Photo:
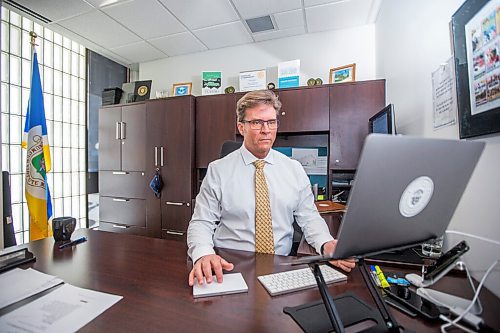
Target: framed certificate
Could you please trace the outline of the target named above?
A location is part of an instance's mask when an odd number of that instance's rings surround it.
[[[250,71],[240,72],[239,79],[240,91],[243,92],[266,89],[266,69]]]

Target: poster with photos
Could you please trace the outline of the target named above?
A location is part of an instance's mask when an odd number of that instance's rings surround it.
[[[499,39],[500,33],[500,7],[496,1],[491,1],[482,8],[465,26],[465,31],[467,58],[469,78],[470,100],[470,109],[471,115],[487,112],[495,109],[500,106],[500,43]]]

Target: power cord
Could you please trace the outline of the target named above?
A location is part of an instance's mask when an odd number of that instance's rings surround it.
[[[468,332],[474,332],[458,324],[457,323],[461,320],[467,315],[474,304],[478,298],[483,285],[486,279],[493,269],[500,261],[498,259],[492,263],[481,280],[478,286],[473,298],[470,303],[468,307],[456,318],[453,321],[446,317],[447,316],[440,315],[440,319],[447,322],[447,323],[441,326],[441,333],[445,333],[448,327],[455,326]]]

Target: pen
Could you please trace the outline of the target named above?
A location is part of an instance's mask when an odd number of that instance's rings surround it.
[[[381,284],[376,272],[375,267],[372,265],[370,265],[370,272],[369,272],[376,285],[379,287],[381,287]]]
[[[87,241],[87,238],[85,237],[81,237],[77,239],[70,242],[59,245],[59,249],[62,249]]]
[[[379,279],[383,288],[386,288],[390,286],[385,277],[381,269],[380,269],[378,265],[375,265],[376,272]]]

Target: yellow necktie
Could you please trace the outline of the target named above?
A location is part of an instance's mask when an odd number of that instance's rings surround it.
[[[257,253],[261,253],[274,254],[274,245],[272,223],[272,218],[267,183],[264,174],[263,169],[265,165],[265,160],[257,160],[253,162],[256,169],[255,176],[255,248]]]

